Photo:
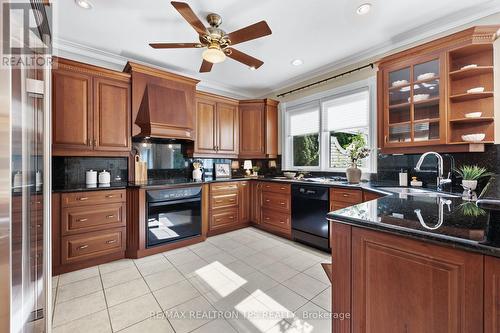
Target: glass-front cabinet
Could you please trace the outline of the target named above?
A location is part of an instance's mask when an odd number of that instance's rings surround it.
[[[384,111],[383,115],[384,131],[384,147],[420,146],[422,145],[441,144],[445,142],[444,93],[444,87],[442,83],[443,61],[444,57],[440,55],[435,55],[424,58],[420,57],[413,62],[406,61],[404,65],[398,64],[383,69],[383,89],[384,101],[383,105]]]

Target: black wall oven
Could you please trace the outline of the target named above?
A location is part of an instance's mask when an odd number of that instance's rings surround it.
[[[201,214],[201,186],[193,186],[189,187],[155,190],[148,190],[146,193],[147,216],[146,231],[146,247],[148,248],[193,237],[200,236],[202,227]]]

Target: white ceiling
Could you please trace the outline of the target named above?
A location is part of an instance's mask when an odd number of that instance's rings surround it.
[[[252,1],[230,0],[207,1],[203,0],[191,0],[187,1],[205,24],[205,15],[212,11],[221,14],[223,21],[221,28],[230,32],[261,20],[266,20],[274,33],[270,36],[241,44],[235,47],[264,61],[264,65],[256,71],[251,71],[245,66],[230,59],[221,64],[215,65],[211,73],[199,74],[198,70],[201,62],[201,49],[156,50],[149,47],[148,42],[197,42],[197,35],[167,0],[90,0],[95,7],[89,11],[77,6],[73,0],[56,1],[56,21],[55,26],[56,48],[95,55],[108,61],[122,62],[128,59],[146,62],[202,80],[202,85],[244,97],[257,97],[350,62],[385,47],[400,45],[413,39],[445,30],[500,11],[500,0],[281,0],[256,0]],[[359,16],[355,12],[358,5],[368,1],[373,4],[372,10],[367,16]],[[304,61],[302,66],[294,67],[289,62],[298,57]]]

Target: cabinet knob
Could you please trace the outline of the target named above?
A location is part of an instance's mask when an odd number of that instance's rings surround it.
[[[84,222],[88,220],[87,218],[81,218],[76,221],[80,222]]]
[[[116,240],[110,240],[106,241],[106,244],[111,244],[116,243]]]
[[[109,219],[114,217],[114,215],[108,215],[105,217]]]
[[[84,245],[77,247],[77,250],[82,250],[88,248],[88,245]]]
[[[79,201],[83,201],[88,200],[88,197],[82,197],[78,198]]]
[[[113,198],[116,196],[111,194],[109,195],[104,196],[107,198]]]

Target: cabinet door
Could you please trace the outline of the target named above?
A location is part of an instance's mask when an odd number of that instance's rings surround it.
[[[250,182],[246,181],[242,181],[238,183],[239,189],[239,211],[240,209],[239,215],[240,223],[245,223],[250,222],[251,218],[250,217],[250,210],[251,206],[250,205],[252,201],[251,198],[251,189]]]
[[[352,227],[352,299],[352,332],[481,332],[483,328],[483,259],[482,255],[430,244],[405,238]]]
[[[126,151],[130,150],[130,83],[102,78],[94,78],[94,149],[105,151]]]
[[[485,256],[485,288],[484,293],[485,297],[484,302],[484,307],[485,333],[491,333],[500,332],[500,259],[488,256]]]
[[[264,103],[252,103],[250,104],[244,104],[240,105],[240,147],[239,156],[243,158],[261,158],[265,157],[265,130],[264,107]]]
[[[252,222],[259,224],[261,223],[261,219],[262,191],[262,182],[257,182],[253,181],[252,184],[252,194],[251,192],[252,197],[251,216]]]
[[[273,105],[267,105],[266,108],[266,126],[265,124],[266,130],[266,140],[265,151],[266,157],[272,158],[276,158],[278,154],[278,110],[277,106]]]
[[[237,155],[239,150],[238,143],[238,133],[239,135],[238,126],[239,128],[237,106],[223,103],[217,103],[217,140],[216,149],[218,154],[229,155]]]
[[[93,131],[92,126],[92,81],[91,76],[65,70],[53,70],[52,81],[53,110],[52,119],[52,138],[54,151],[57,155],[57,150],[92,150]]]
[[[196,107],[196,130],[195,153],[208,153],[212,154],[215,153],[216,141],[216,103],[211,101],[205,100],[197,100]]]

